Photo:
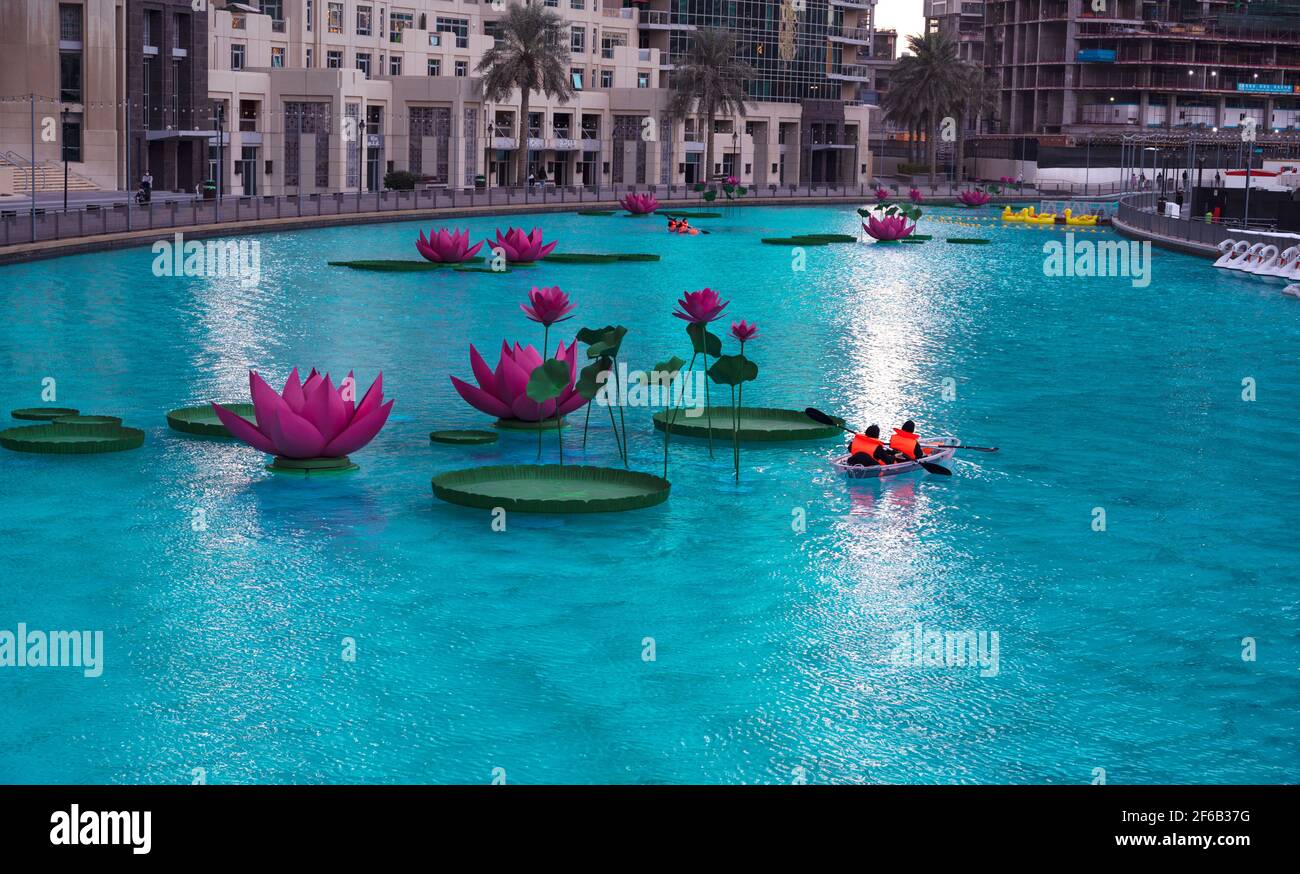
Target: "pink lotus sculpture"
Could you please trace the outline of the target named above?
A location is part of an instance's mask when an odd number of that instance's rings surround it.
[[[567,362],[569,369],[568,385],[557,398],[540,404],[527,397],[526,389],[530,376],[543,362],[542,354],[532,346],[510,345],[503,341],[500,357],[496,369],[490,368],[474,346],[470,346],[471,367],[478,387],[473,386],[454,376],[450,377],[453,385],[462,398],[476,409],[500,419],[534,422],[555,418],[577,410],[588,401],[575,389],[577,341],[566,348],[561,341],[554,358]]]
[[[909,190],[909,197],[913,203],[920,204],[923,200],[923,196],[921,191],[917,188],[914,187]]]
[[[383,402],[382,373],[378,376],[359,403],[354,403],[355,381],[351,372],[338,388],[333,385],[328,374],[321,376],[314,368],[305,382],[300,383],[298,369],[294,368],[279,394],[254,371],[248,375],[256,425],[216,403],[212,404],[214,412],[233,437],[280,459],[341,459],[367,445],[385,425],[394,401]]]
[[[989,194],[981,190],[975,189],[960,192],[957,199],[963,204],[970,207],[976,207],[988,204],[991,198]]]
[[[889,191],[883,187],[878,187],[875,191],[875,196],[878,201],[886,201],[890,195]]]
[[[475,256],[484,243],[481,242],[469,247],[469,230],[448,232],[444,227],[426,239],[422,229],[415,244],[417,249],[424,258],[434,263],[462,263]]]
[[[541,229],[535,227],[531,233],[526,234],[519,228],[511,227],[503,237],[500,230],[496,230],[496,240],[487,240],[488,248],[494,250],[500,247],[509,263],[527,263],[537,261],[551,253],[556,246],[556,242],[544,243]]]
[[[879,241],[895,241],[910,236],[915,229],[915,224],[909,225],[903,216],[885,216],[878,218],[874,215],[869,217],[867,223],[863,224],[863,228],[869,236]]]
[[[630,193],[620,200],[620,205],[627,211],[634,215],[645,215],[653,213],[660,208],[660,203],[654,195],[649,193]]]

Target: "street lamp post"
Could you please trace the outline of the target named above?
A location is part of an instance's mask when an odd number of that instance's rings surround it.
[[[224,103],[218,103],[216,107],[218,138],[217,192],[218,216],[222,199],[224,183]]]
[[[64,167],[63,206],[65,213],[68,208],[68,188],[69,178],[67,133],[69,111],[65,106],[62,111],[62,127],[60,133],[60,140]]]

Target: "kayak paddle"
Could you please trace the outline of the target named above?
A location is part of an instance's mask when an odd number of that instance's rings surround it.
[[[814,408],[805,408],[805,414],[811,419],[821,424],[833,427],[837,427],[851,434],[858,434],[857,430],[840,424],[826,414]],[[952,472],[947,468],[935,463],[917,459],[916,463],[929,472],[937,475],[950,476]]]
[[[999,447],[989,447],[975,446],[963,444],[933,444],[931,448],[949,448],[991,453],[999,451]],[[836,423],[824,414],[819,411],[809,407],[805,412],[810,417],[822,424],[826,424],[835,427]],[[819,415],[824,418],[818,418]]]

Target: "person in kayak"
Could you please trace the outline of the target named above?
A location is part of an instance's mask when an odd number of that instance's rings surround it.
[[[874,464],[885,465],[895,463],[897,459],[897,454],[883,443],[880,439],[880,430],[878,426],[873,424],[862,434],[855,434],[849,446],[850,457],[847,462],[849,465],[864,466]]]
[[[915,461],[929,452],[920,445],[920,438],[915,432],[915,422],[909,419],[899,428],[895,428],[889,442],[889,448],[908,460]]]

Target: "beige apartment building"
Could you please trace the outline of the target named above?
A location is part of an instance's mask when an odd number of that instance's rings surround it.
[[[228,193],[255,195],[379,189],[390,171],[410,171],[432,186],[515,185],[517,149],[527,148],[529,174],[554,186],[688,185],[719,174],[734,175],[752,186],[869,182],[872,161],[866,147],[874,72],[865,62],[872,57],[874,0],[768,0],[748,5],[742,21],[734,4],[720,3],[706,15],[669,0],[540,0],[566,19],[575,96],[563,102],[532,94],[525,143],[518,142],[518,94],[496,105],[482,101],[474,68],[491,43],[505,3],[470,0],[212,0],[188,19],[175,4],[192,7],[190,0],[7,0],[0,4],[0,42],[12,40],[1,60],[0,151],[13,151],[20,162],[31,153],[29,107],[14,97],[24,91],[56,95],[70,41],[59,38],[61,24],[79,12],[84,91],[79,102],[81,150],[71,168],[104,188],[133,188],[140,171],[150,170],[159,189],[187,190],[202,177],[219,179]],[[673,70],[699,26],[725,26],[737,32],[740,53],[759,69],[746,117],[718,119],[710,132],[697,119],[671,120],[667,112]],[[201,56],[205,104],[182,97],[197,81],[186,72]],[[135,133],[127,139],[124,101],[164,107],[132,117]],[[61,160],[59,144],[39,144],[36,162]],[[185,41],[186,26],[202,26],[202,49]],[[704,168],[705,136],[714,137],[714,167]],[[163,68],[156,80],[148,71],[161,52]],[[201,148],[201,169],[188,169]]]

